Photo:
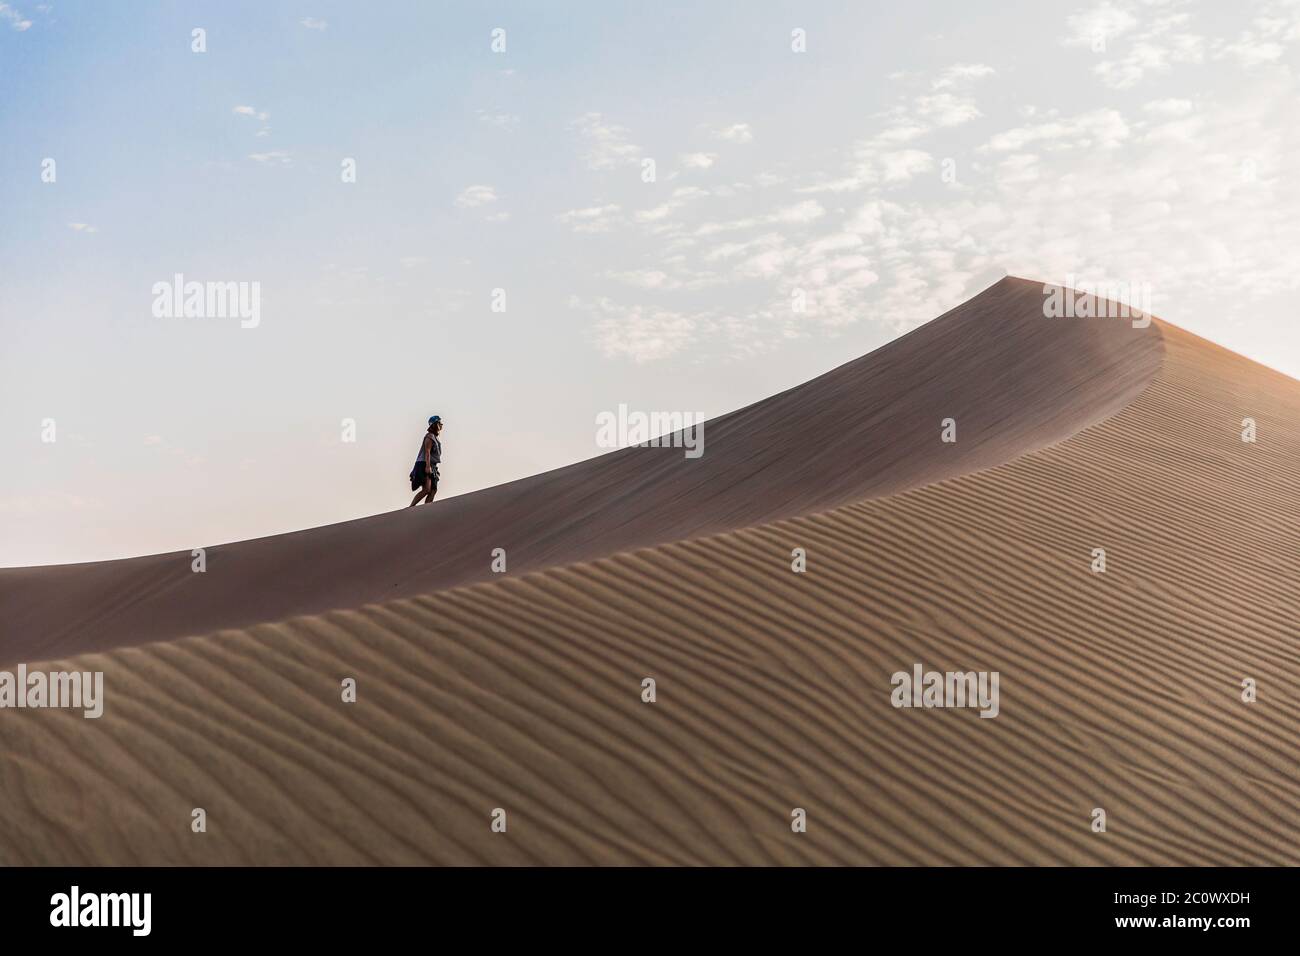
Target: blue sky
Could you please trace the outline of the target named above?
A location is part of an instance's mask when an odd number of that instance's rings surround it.
[[[719,414],[805,380],[936,316],[1008,272],[1050,280],[1145,282],[1159,315],[1296,376],[1300,369],[1293,300],[1300,274],[1300,193],[1293,176],[1300,4],[1113,1],[1098,3],[932,3],[436,4],[428,3],[0,4],[0,317],[6,346],[0,354],[0,565],[86,560],[191,547],[326,523],[403,506],[406,476],[428,414],[446,416],[444,495],[461,493],[595,455],[595,415],[619,407]],[[192,280],[259,283],[262,315],[255,329],[228,318],[157,318],[151,288],[179,273]],[[191,51],[193,28],[206,30],[206,53]],[[491,311],[493,289],[505,289],[506,311]],[[356,441],[341,440],[343,419],[355,421]],[[792,51],[794,29],[805,31],[806,52]],[[356,182],[341,181],[346,159],[355,160]],[[505,52],[490,48],[496,28],[505,29]],[[44,160],[55,160],[55,182],[42,182]]]

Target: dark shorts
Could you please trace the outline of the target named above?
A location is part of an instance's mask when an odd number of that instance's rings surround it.
[[[417,462],[414,467],[410,475],[411,487],[411,491],[416,491],[421,490],[424,486],[427,475],[426,466],[424,462]],[[436,492],[438,484],[439,475],[435,466],[432,475],[432,491]]]

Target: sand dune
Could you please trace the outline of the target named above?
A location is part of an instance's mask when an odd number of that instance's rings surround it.
[[[26,569],[0,577],[21,627],[7,624],[5,654],[45,646],[78,652],[48,667],[104,670],[109,699],[98,721],[61,711],[6,711],[0,762],[0,863],[1297,864],[1300,860],[1300,597],[1300,384],[1162,322],[1142,332],[1115,320],[1044,320],[1039,285],[1009,279],[912,335],[802,387],[722,419],[706,438],[714,483],[674,490],[673,462],[624,492],[648,500],[577,504],[581,479],[630,482],[630,451],[413,514],[389,516],[230,548],[246,557],[428,521],[494,520],[528,555],[507,578],[447,588],[488,575],[431,562],[421,595],[233,626],[202,636],[82,653],[185,631],[176,584],[147,585],[144,559],[118,576],[120,607],[99,596],[110,567]],[[1002,712],[894,709],[889,676],[917,662],[938,670],[998,670]],[[518,487],[548,488],[564,528],[507,499]],[[362,593],[382,576],[315,595],[304,577],[284,607]],[[766,444],[792,414],[811,424],[798,442]],[[958,418],[958,446],[940,446],[938,418]],[[100,607],[112,608],[107,637],[84,634]],[[191,808],[208,811],[209,833],[190,833]],[[358,703],[340,703],[339,682],[357,678]],[[494,547],[465,529],[465,556]],[[1259,701],[1241,702],[1242,678],[1258,681]],[[507,810],[507,833],[489,831],[493,808]],[[791,832],[791,809],[807,810],[807,833]],[[1258,442],[1240,440],[1244,417],[1258,422]],[[807,549],[807,572],[791,572],[794,547]],[[642,678],[657,681],[657,702],[641,702]],[[1107,572],[1091,572],[1092,549],[1106,549]],[[1094,807],[1106,810],[1107,833],[1090,829]],[[222,620],[200,601],[197,620]],[[389,587],[418,589],[417,574]],[[254,610],[282,606],[264,594]]]
[[[435,589],[489,580],[491,549],[505,548],[511,574],[819,511],[991,466],[1068,436],[1124,406],[1147,384],[1159,364],[1160,338],[1156,330],[1041,319],[1041,284],[1010,278],[905,337],[794,389],[704,424],[705,455],[692,461],[674,448],[629,448],[544,474],[422,507],[311,530],[207,549],[207,574],[193,574],[190,551],[125,560],[54,567],[0,569],[0,603],[7,609],[0,641],[0,662],[107,649],[422,594]],[[961,430],[957,444],[938,444],[939,421],[959,417]]]

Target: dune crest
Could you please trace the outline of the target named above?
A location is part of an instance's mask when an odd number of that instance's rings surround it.
[[[1147,386],[1159,367],[1163,346],[1157,326],[1137,330],[1118,320],[1044,319],[1042,283],[1009,277],[904,337],[795,388],[705,423],[705,455],[695,460],[672,448],[631,448],[426,507],[207,549],[207,573],[192,574],[190,552],[66,566],[0,569],[0,601],[7,611],[0,637],[0,664],[133,645],[405,597],[493,579],[489,552],[504,547],[512,574],[813,513],[984,469],[1069,437],[1124,407]],[[939,442],[940,422],[956,418],[960,437],[954,445]]]

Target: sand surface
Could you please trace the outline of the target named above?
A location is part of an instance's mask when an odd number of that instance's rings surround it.
[[[4,661],[59,658],[43,667],[105,671],[108,703],[98,721],[65,711],[0,711],[0,863],[1298,864],[1300,853],[1300,384],[1163,322],[1140,331],[1119,320],[1043,319],[1041,285],[1011,278],[908,336],[814,381],[706,425],[705,458],[687,462],[666,449],[633,449],[431,507],[217,549],[205,576],[189,574],[188,555],[0,572]],[[894,709],[889,675],[917,663],[934,670],[998,670],[1001,714],[982,720],[973,709]],[[413,570],[384,559],[447,522],[445,539]],[[489,573],[490,548],[509,551],[510,574]],[[958,443],[940,443],[940,418],[958,419]],[[207,810],[208,833],[190,832],[192,808]],[[357,679],[358,702],[340,702],[342,678]],[[791,571],[791,549],[807,549],[807,572]],[[807,810],[807,833],[791,832],[792,809]],[[1256,419],[1258,442],[1241,441],[1242,418]],[[1257,680],[1258,701],[1242,702],[1242,678]],[[507,833],[490,831],[493,809],[506,810]],[[1093,548],[1106,549],[1107,572],[1092,572]],[[656,680],[657,702],[641,701],[643,678]],[[1092,832],[1093,809],[1105,809],[1107,832]]]
[[[207,548],[207,573],[194,575],[190,550],[123,561],[0,570],[0,664],[160,640],[417,595],[437,589],[493,579],[491,550],[503,547],[511,574],[819,511],[990,466],[1066,437],[1121,408],[1144,387],[1159,364],[1159,334],[1115,322],[1103,333],[1087,323],[1043,321],[1041,284],[1008,279],[909,335],[799,387],[704,424],[704,456],[688,460],[681,448],[629,448],[527,479],[419,507],[301,532]],[[959,442],[945,446],[937,441],[942,417],[960,419]],[[407,504],[411,494],[397,485],[394,504]],[[454,441],[447,442],[448,467],[454,467]]]

